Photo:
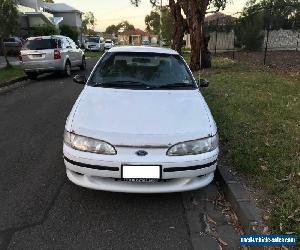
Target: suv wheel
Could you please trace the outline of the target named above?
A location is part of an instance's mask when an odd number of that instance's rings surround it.
[[[27,77],[32,80],[36,80],[38,75],[37,73],[33,72],[26,72]]]
[[[81,70],[85,70],[86,68],[86,60],[84,56],[82,59],[82,63],[80,67]]]
[[[70,77],[72,73],[71,65],[69,61],[67,61],[65,65],[65,67],[64,72],[65,76]]]

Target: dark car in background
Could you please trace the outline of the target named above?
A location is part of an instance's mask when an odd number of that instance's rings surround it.
[[[3,40],[4,41],[4,45],[7,52],[7,54],[13,55],[17,55],[19,54],[24,42],[21,38],[17,37],[10,37]],[[2,50],[0,54],[3,54],[3,52]]]

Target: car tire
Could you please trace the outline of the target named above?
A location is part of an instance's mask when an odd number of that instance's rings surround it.
[[[27,72],[26,74],[29,79],[32,80],[36,80],[38,76],[38,74],[34,72]]]
[[[64,74],[66,77],[70,77],[72,74],[71,64],[70,61],[67,61],[65,65],[64,72]]]
[[[82,63],[80,67],[81,70],[85,70],[86,68],[86,60],[84,56],[82,59]]]

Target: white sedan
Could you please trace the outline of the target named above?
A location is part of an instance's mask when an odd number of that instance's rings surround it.
[[[164,48],[142,47],[115,47],[106,52],[95,66],[87,81],[84,76],[77,75],[73,78],[76,83],[86,83],[83,89],[66,121],[64,136],[63,151],[67,174],[69,180],[80,186],[92,189],[118,192],[139,193],[161,193],[186,191],[201,188],[209,184],[213,179],[217,164],[219,150],[217,129],[210,111],[197,85],[206,87],[209,82],[203,81],[196,82],[189,68],[183,58],[175,51]]]

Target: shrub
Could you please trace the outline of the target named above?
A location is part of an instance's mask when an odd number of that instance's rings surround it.
[[[55,35],[59,33],[57,28],[53,25],[49,25],[50,24],[46,25],[38,26],[31,28],[32,34],[34,36],[42,36]]]
[[[60,34],[66,36],[70,38],[74,41],[76,42],[78,40],[79,32],[76,30],[77,29],[68,25],[61,25],[60,28]]]
[[[235,28],[236,40],[237,38],[236,44],[241,46],[248,50],[254,51],[261,50],[264,38],[263,25],[263,18],[261,14],[260,13],[256,13],[254,14],[240,17]]]

